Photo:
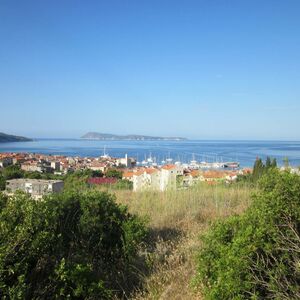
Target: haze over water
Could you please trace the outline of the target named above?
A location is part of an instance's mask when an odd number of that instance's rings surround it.
[[[277,159],[278,164],[282,165],[284,157],[288,157],[291,165],[296,166],[300,166],[300,142],[296,141],[223,141],[220,140],[216,141],[191,140],[183,141],[103,141],[91,140],[69,139],[37,139],[31,142],[5,143],[0,144],[0,152],[24,152],[71,156],[94,157],[102,155],[105,147],[106,153],[113,157],[122,157],[127,153],[129,156],[136,157],[139,162],[150,156],[155,157],[158,163],[170,156],[174,161],[189,162],[194,156],[196,160],[209,162],[220,161],[236,161],[240,162],[241,167],[252,167],[256,157],[266,158],[268,156]]]

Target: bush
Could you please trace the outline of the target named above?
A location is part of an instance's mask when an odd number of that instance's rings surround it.
[[[132,190],[133,188],[133,183],[131,181],[124,179],[119,179],[116,184],[112,185],[112,188],[118,190]]]
[[[110,177],[120,179],[122,179],[123,173],[122,171],[115,169],[109,169],[105,174],[106,177]]]
[[[66,174],[63,179],[64,181],[64,190],[67,191],[80,191],[85,190],[88,188],[87,181],[91,176],[92,172],[91,170],[85,170],[83,171],[77,171],[70,173]]]
[[[34,201],[27,195],[19,193],[10,198],[0,193],[0,299],[53,299],[57,298],[86,299],[109,299],[129,287],[126,278],[135,276],[131,266],[137,253],[138,246],[146,235],[146,228],[144,222],[135,216],[129,214],[126,207],[116,204],[114,197],[109,194],[92,191],[87,193],[72,192],[50,196],[41,201]]]
[[[197,285],[201,286],[207,299],[299,299],[300,269],[300,177],[287,172],[281,173],[274,169],[260,180],[260,191],[255,195],[252,206],[241,216],[234,216],[224,221],[220,221],[213,225],[212,229],[203,237],[203,245],[198,257],[198,269],[195,281]]]
[[[3,175],[0,173],[0,191],[5,190],[6,185],[6,181]]]
[[[24,176],[24,172],[25,171],[21,170],[20,166],[16,165],[10,165],[12,166],[5,167],[2,172],[3,177],[7,180],[12,179],[23,178]]]

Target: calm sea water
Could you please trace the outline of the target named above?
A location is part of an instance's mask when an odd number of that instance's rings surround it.
[[[291,165],[300,166],[300,142],[274,141],[198,141],[194,140],[184,141],[94,141],[74,139],[38,139],[31,142],[5,143],[0,143],[0,152],[25,152],[49,154],[57,154],[71,156],[95,157],[103,155],[104,147],[106,148],[106,153],[114,157],[123,157],[126,153],[130,156],[136,157],[139,162],[150,156],[155,157],[158,162],[170,157],[177,161],[187,162],[191,160],[194,156],[196,160],[212,162],[217,161],[239,161],[242,167],[252,166],[257,156],[264,159],[268,156],[275,157],[280,165],[285,157],[288,157]]]

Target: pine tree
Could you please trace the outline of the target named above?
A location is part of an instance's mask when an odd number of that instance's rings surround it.
[[[273,158],[271,164],[272,169],[273,168],[277,168],[277,162],[276,158]]]
[[[258,180],[263,174],[265,170],[265,167],[261,159],[262,158],[257,158],[254,164],[253,171],[253,173],[252,177],[254,182]]]
[[[268,156],[266,159],[265,167],[267,171],[268,170],[272,167],[271,161],[271,158]]]

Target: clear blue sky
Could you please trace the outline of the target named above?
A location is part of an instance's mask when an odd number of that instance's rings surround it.
[[[78,137],[88,131],[93,131],[124,134],[131,133],[168,136],[173,135],[204,139],[300,139],[300,0],[252,0],[246,1],[214,0],[198,1],[131,0],[86,1],[66,0],[17,0],[0,0],[0,131],[34,137]]]

